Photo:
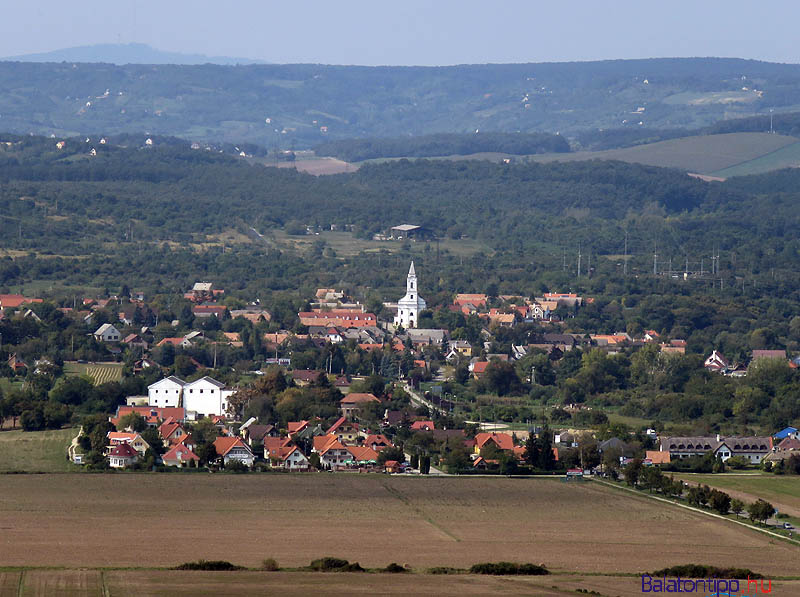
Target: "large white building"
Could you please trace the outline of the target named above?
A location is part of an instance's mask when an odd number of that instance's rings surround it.
[[[152,407],[181,407],[182,389],[186,386],[186,382],[175,376],[169,376],[158,381],[148,386],[148,405]]]
[[[169,376],[148,386],[148,405],[152,407],[183,407],[192,419],[215,415],[226,415],[229,398],[236,390],[226,388],[225,384],[207,376],[188,383],[175,376]]]
[[[226,389],[225,384],[206,376],[186,384],[183,388],[183,406],[188,414],[195,413],[196,417],[227,414],[228,399],[235,391],[231,389]]]
[[[394,325],[406,328],[417,328],[419,313],[426,308],[426,302],[418,295],[418,284],[413,261],[412,260],[407,278],[407,290],[406,294],[398,303],[398,309],[397,314],[394,320]]]

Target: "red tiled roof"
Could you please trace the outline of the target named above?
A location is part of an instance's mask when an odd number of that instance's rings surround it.
[[[370,447],[366,446],[348,446],[347,449],[352,455],[355,460],[360,462],[367,461],[376,461],[378,457],[378,453]]]
[[[377,397],[370,393],[350,393],[340,400],[340,404],[361,404],[371,402],[381,402]]]
[[[187,446],[182,444],[175,444],[170,450],[166,452],[162,458],[163,461],[178,462],[199,461],[199,457]]]
[[[429,431],[435,429],[434,422],[429,420],[422,420],[413,422],[411,426],[411,430],[422,430]]]
[[[109,453],[109,456],[119,457],[120,458],[130,458],[138,456],[138,454],[134,448],[127,443],[121,443],[114,446]]]
[[[215,447],[218,455],[224,456],[230,452],[234,447],[243,447],[249,451],[249,449],[243,441],[238,437],[217,437],[214,442]]]
[[[475,438],[478,449],[482,449],[489,441],[493,441],[500,450],[513,450],[514,446],[512,437],[508,434],[491,432],[493,433],[477,433]]]

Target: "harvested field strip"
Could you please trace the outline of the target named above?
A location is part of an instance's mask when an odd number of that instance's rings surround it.
[[[422,510],[414,506],[408,498],[400,490],[395,487],[391,487],[388,483],[383,483],[383,486],[389,494],[401,501],[404,504],[415,511],[421,518],[456,542],[460,542],[460,539],[452,533],[438,524],[432,519],[425,514]]]
[[[96,570],[28,570],[22,576],[20,595],[24,597],[41,595],[78,596],[94,595],[100,597],[104,595],[101,572]]]

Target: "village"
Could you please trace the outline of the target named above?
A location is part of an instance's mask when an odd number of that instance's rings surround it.
[[[639,429],[610,425],[606,414],[578,402],[548,407],[549,414],[508,407],[472,408],[457,389],[474,386],[502,401],[516,383],[535,390],[574,349],[597,351],[609,359],[625,349],[668,358],[686,353],[686,341],[646,329],[641,335],[566,333],[569,318],[594,301],[571,293],[546,292],[538,297],[457,293],[450,304],[432,314],[420,292],[415,264],[411,263],[406,278],[406,294],[395,303],[383,303],[380,316],[335,288],[319,288],[304,310],[297,312],[298,328],[272,330],[270,310],[257,303],[229,306],[224,290],[199,281],[182,297],[187,303],[178,320],[160,321],[141,293],[129,292],[127,297],[83,299],[80,306],[57,308],[60,314],[88,327],[97,360],[65,362],[61,367],[79,372],[123,371],[135,382],[96,430],[83,429],[69,446],[68,457],[75,464],[118,469],[166,467],[306,471],[369,471],[434,474],[477,472],[496,473],[563,471],[616,475],[630,462],[669,467],[682,460],[716,459],[744,467],[784,466],[783,462],[800,453],[800,438],[794,426],[765,435],[679,435],[647,426]],[[43,301],[16,295],[0,295],[3,318],[17,321],[42,322],[36,311]],[[23,380],[60,367],[44,354],[28,365],[22,352],[8,355],[9,372]],[[746,377],[749,365],[729,361],[716,349],[704,360],[703,369],[718,376]],[[753,350],[751,363],[781,362],[794,369],[800,359],[790,360],[783,350]],[[478,323],[471,336],[462,327],[421,327],[433,321],[465,321]],[[537,326],[522,342],[497,342],[527,325]],[[243,348],[265,355],[260,361],[243,357]],[[24,428],[33,415],[18,411]]]

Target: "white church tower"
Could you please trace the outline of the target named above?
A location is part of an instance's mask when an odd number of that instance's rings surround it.
[[[413,328],[417,327],[419,313],[426,308],[426,301],[419,296],[417,280],[413,261],[412,260],[407,278],[407,290],[406,294],[398,303],[398,310],[397,315],[394,320],[394,325],[406,328]]]

